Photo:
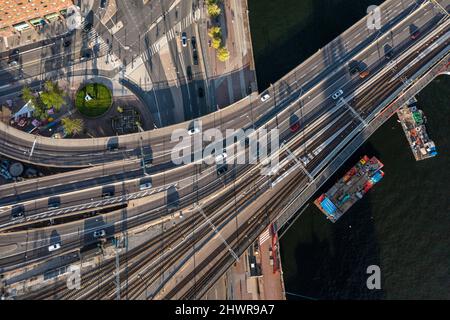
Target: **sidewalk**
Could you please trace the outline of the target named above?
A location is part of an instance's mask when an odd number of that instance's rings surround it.
[[[211,80],[216,97],[216,103],[221,107],[227,106],[247,96],[249,93],[257,90],[256,79],[248,17],[247,14],[247,1],[225,0],[222,6],[222,14],[220,15],[218,24],[221,28],[225,47],[230,51],[230,59],[225,62],[221,62],[216,58],[217,50],[211,47],[207,47],[207,59],[209,60],[210,68],[209,72]],[[207,16],[207,30],[214,24]]]
[[[32,28],[21,32],[13,31],[13,34],[7,36],[3,35],[0,36],[0,51],[5,51],[31,43],[40,41],[59,36],[67,32],[67,28],[65,20],[58,20],[44,26],[40,31]]]

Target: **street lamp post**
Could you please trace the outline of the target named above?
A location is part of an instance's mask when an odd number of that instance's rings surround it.
[[[143,148],[143,143],[142,141],[143,139],[141,135],[140,140],[140,144],[141,156],[141,160],[143,172],[143,175],[146,176],[148,175],[146,171],[146,168],[144,155]]]

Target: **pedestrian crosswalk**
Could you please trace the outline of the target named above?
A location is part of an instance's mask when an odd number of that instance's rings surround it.
[[[104,53],[108,52],[109,48],[109,43],[108,45],[105,41],[98,33],[94,28],[92,28],[86,34],[82,35],[83,40],[87,42],[88,42],[89,47],[93,47],[96,46],[96,51],[99,53]],[[82,28],[84,28],[86,23],[84,21],[81,27]]]
[[[268,228],[260,235],[259,240],[259,242],[260,246],[271,237],[269,228]]]
[[[193,12],[191,12],[179,22],[172,28],[166,32],[165,37],[161,38],[156,42],[152,45],[151,45],[149,49],[150,55],[154,55],[158,53],[163,46],[169,41],[174,39],[181,34],[181,32],[192,24],[200,19],[200,9],[198,9]]]

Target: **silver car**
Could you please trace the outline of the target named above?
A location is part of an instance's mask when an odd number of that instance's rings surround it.
[[[340,89],[334,93],[333,93],[332,97],[334,101],[335,100],[339,98],[343,93],[344,92]]]
[[[49,246],[48,249],[49,252],[52,252],[56,250],[60,249],[61,246],[60,243],[56,243],[54,244]]]
[[[266,93],[267,94],[265,94],[261,97],[261,101],[263,102],[267,101],[270,97],[270,95]]]

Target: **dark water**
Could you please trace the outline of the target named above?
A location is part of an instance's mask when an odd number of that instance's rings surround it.
[[[430,135],[437,145],[438,156],[417,163],[414,158],[401,128],[394,116],[370,138],[319,192],[327,189],[364,154],[377,156],[385,165],[385,176],[369,193],[366,197],[358,202],[335,224],[328,222],[323,214],[311,203],[296,222],[281,239],[281,252],[286,292],[319,299],[450,299],[450,131],[450,76],[441,76],[418,95],[419,107],[423,109],[428,119],[427,127]],[[360,3],[354,6],[348,6],[345,16],[339,16],[339,21],[316,21],[317,15],[300,15],[303,21],[295,22],[295,14],[284,14],[287,5],[295,9],[295,3],[307,3],[309,0],[285,1],[275,1],[280,7],[271,7],[268,0],[250,0],[250,14],[259,87],[274,81],[364,15],[368,1],[336,0],[310,2],[319,5],[327,3],[336,5],[337,11],[345,3]],[[258,29],[261,13],[269,30],[273,20],[277,21],[274,29],[281,34],[284,27],[288,30],[293,25],[299,26],[298,32],[275,45],[270,41],[266,44],[260,40],[271,36]],[[381,270],[381,290],[368,290],[366,286],[366,268],[370,265],[378,265]],[[310,44],[309,38],[295,53],[285,51],[288,46],[296,46],[304,31],[319,33],[321,38]],[[282,72],[272,74],[262,71],[261,66],[272,66],[283,65]],[[288,294],[287,299],[295,299],[299,297]],[[334,11],[333,5],[323,8]],[[270,12],[264,10],[265,5],[271,8]],[[328,19],[333,16],[325,14]]]

